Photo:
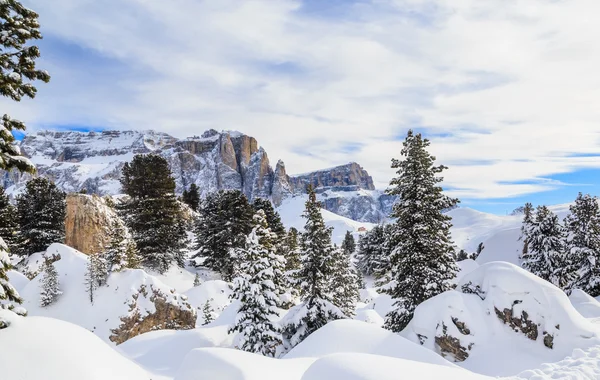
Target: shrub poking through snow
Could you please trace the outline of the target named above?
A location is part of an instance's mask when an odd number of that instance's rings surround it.
[[[42,307],[46,307],[54,303],[62,293],[60,289],[60,285],[59,280],[58,273],[51,259],[46,258],[46,259],[42,267],[42,279],[40,283],[41,290],[40,299],[40,304]]]

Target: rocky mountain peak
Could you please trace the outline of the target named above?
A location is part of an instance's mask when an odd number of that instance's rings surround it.
[[[340,191],[367,190],[376,190],[372,178],[358,163],[352,162],[347,164],[327,169],[317,171],[305,174],[298,175],[291,178],[293,185],[296,189],[305,189],[308,185],[312,185],[316,189],[331,189]]]

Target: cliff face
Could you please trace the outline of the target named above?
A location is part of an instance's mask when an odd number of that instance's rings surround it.
[[[180,193],[194,183],[199,187],[202,196],[223,189],[236,189],[242,191],[251,201],[258,197],[271,199],[279,207],[285,198],[305,192],[307,185],[311,184],[323,195],[327,192],[328,198],[324,205],[329,210],[359,221],[378,222],[386,211],[381,206],[380,194],[374,190],[373,180],[365,170],[355,162],[329,169],[292,177],[288,176],[283,162],[279,161],[273,170],[267,152],[259,146],[256,139],[238,132],[209,130],[198,136],[182,139],[178,139],[163,133],[152,131],[55,132],[42,131],[26,136],[20,144],[23,153],[36,164],[39,174],[53,180],[59,188],[69,193],[75,193],[85,189],[88,194],[112,195],[121,193],[120,177],[123,165],[132,159],[135,154],[157,153],[163,156],[168,161],[177,186],[176,191]],[[0,184],[13,194],[17,194],[31,177],[26,174],[0,172]],[[89,242],[73,242],[78,249],[84,251],[95,246]],[[80,199],[72,198],[70,209],[88,206],[76,202],[83,202],[84,197]],[[350,192],[358,192],[354,198],[348,196]]]
[[[94,196],[73,193],[68,195],[66,201],[67,206],[65,224],[66,235],[65,244],[87,254],[97,254],[103,252],[104,247],[110,243],[109,228],[111,221],[118,217],[114,211],[106,204],[105,200],[95,195]]]

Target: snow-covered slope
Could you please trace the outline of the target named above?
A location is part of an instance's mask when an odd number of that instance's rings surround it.
[[[5,310],[0,310],[0,318],[9,322],[9,327],[0,330],[0,378],[4,380],[147,380],[152,378],[146,371],[121,355],[93,334],[85,329],[70,323],[51,318],[37,317],[20,317],[13,313]]]
[[[112,273],[107,280],[107,285],[101,287],[95,291],[93,304],[85,286],[85,277],[88,256],[62,244],[52,244],[45,253],[38,253],[31,256],[28,271],[34,272],[38,269],[34,267],[42,264],[41,254],[61,256],[54,264],[59,275],[60,288],[63,293],[55,303],[46,307],[40,307],[40,281],[43,274],[39,274],[22,288],[21,295],[24,300],[23,306],[28,310],[29,315],[50,317],[74,323],[91,331],[104,340],[110,343],[110,338],[114,335],[111,330],[118,328],[122,322],[121,318],[131,316],[138,312],[141,319],[150,314],[156,313],[157,297],[163,297],[166,303],[176,309],[194,314],[194,319],[191,326],[195,325],[195,317],[194,310],[188,302],[186,297],[176,293],[173,289],[142,270],[127,270],[117,273]]]

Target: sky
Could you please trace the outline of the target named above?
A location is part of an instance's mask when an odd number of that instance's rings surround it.
[[[411,128],[431,139],[431,152],[446,166],[444,186],[449,194],[461,198],[462,205],[503,215],[526,202],[553,204],[571,202],[579,191],[600,194],[600,43],[600,25],[594,16],[600,14],[600,2],[594,0],[99,0],[22,0],[25,5],[39,12],[44,38],[39,44],[42,54],[38,66],[51,72],[51,83],[39,85],[37,98],[16,103],[3,99],[0,104],[12,116],[26,121],[30,132],[41,129],[84,130],[121,129],[156,129],[178,137],[197,135],[208,129],[235,130],[254,136],[267,151],[272,163],[282,159],[291,175],[354,161],[360,163],[373,177],[378,188],[385,188],[394,174],[389,164],[392,157],[398,158],[407,129]]]

